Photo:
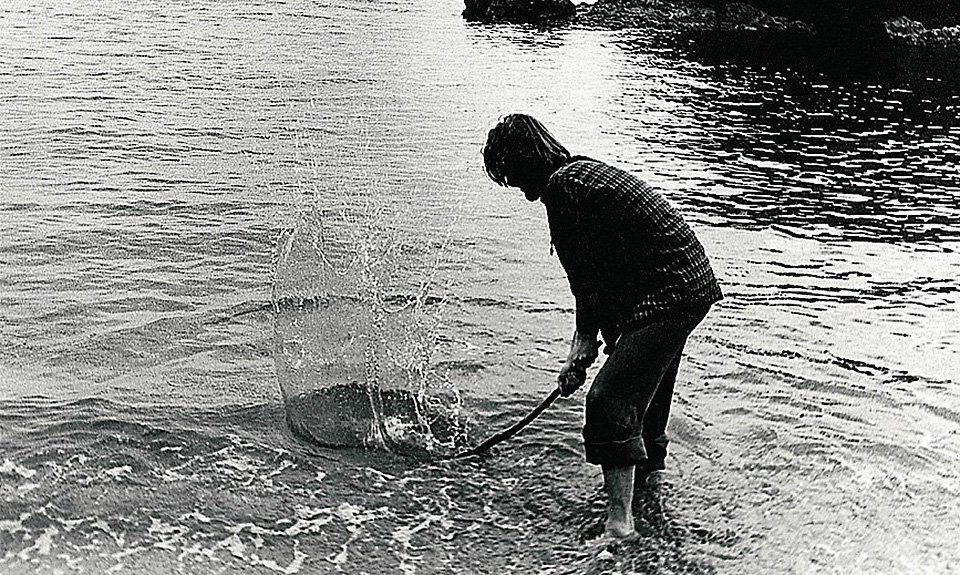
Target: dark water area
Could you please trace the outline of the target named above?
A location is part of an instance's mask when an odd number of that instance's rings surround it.
[[[910,53],[904,48],[876,45],[865,51],[863,43],[825,45],[815,37],[782,32],[691,32],[671,41],[686,56],[710,66],[715,99],[703,94],[710,104],[696,116],[701,125],[717,128],[707,146],[697,146],[697,153],[721,166],[747,161],[749,169],[729,171],[723,179],[703,184],[696,197],[701,209],[744,225],[780,226],[790,233],[836,234],[837,239],[935,244],[940,240],[955,240],[960,227],[951,219],[960,204],[957,194],[960,87],[953,58],[939,53]],[[641,42],[636,48],[639,52],[650,49]],[[722,94],[717,87],[724,86],[730,91]]]
[[[0,516],[1,573],[948,573],[960,570],[960,228],[959,87],[950,60],[931,54],[846,52],[759,36],[694,38],[652,29],[534,28],[465,24],[457,2],[277,2],[266,0],[47,3],[21,0],[0,6]],[[678,381],[666,474],[636,492],[639,539],[609,548],[591,546],[604,521],[600,471],[582,461],[582,393],[556,403],[517,437],[481,458],[450,461],[441,456],[478,442],[522,417],[550,392],[573,330],[573,303],[560,264],[551,253],[543,208],[486,180],[478,151],[496,118],[515,110],[537,115],[573,151],[617,163],[660,188],[689,220],[708,252],[726,296],[690,338]]]

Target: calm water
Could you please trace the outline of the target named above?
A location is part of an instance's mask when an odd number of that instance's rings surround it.
[[[697,48],[671,49],[645,32],[467,26],[456,1],[337,2],[15,0],[0,6],[0,494],[0,572],[263,573],[947,573],[960,568],[960,180],[960,89],[952,78],[904,59],[871,67],[728,60]],[[662,189],[696,227],[728,295],[690,339],[671,425],[674,440],[664,483],[639,495],[637,514],[642,538],[602,555],[585,544],[602,526],[599,471],[581,461],[579,431],[583,393],[557,404],[521,436],[485,460],[454,463],[377,451],[324,449],[296,439],[287,425],[284,400],[344,382],[377,380],[386,387],[439,392],[470,444],[521,416],[549,391],[572,329],[572,304],[559,263],[550,255],[543,208],[485,180],[478,154],[488,127],[511,110],[532,112],[574,150],[624,165]]]

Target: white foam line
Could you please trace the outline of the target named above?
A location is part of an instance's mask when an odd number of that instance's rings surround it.
[[[485,517],[482,522],[498,527],[505,530],[521,531],[524,529],[519,525],[512,525],[508,522],[508,518],[492,508],[489,504],[485,504],[483,510]]]
[[[410,548],[411,544],[410,543],[413,535],[427,528],[434,521],[440,517],[432,514],[423,513],[418,516],[424,518],[420,523],[413,527],[401,527],[396,530],[393,535],[394,540],[403,545],[404,549]]]
[[[194,519],[204,524],[211,523],[212,519],[206,516],[196,509],[195,511],[188,513],[180,515],[177,520],[181,522],[190,519]]]
[[[350,538],[342,545],[341,550],[338,554],[329,556],[325,559],[336,566],[338,571],[342,570],[343,565],[346,561],[348,557],[348,545],[357,537],[356,534],[352,534]]]
[[[325,527],[335,520],[341,520],[350,535],[337,552],[326,557],[326,561],[335,565],[338,571],[342,571],[349,558],[351,544],[360,539],[364,533],[363,524],[369,521],[389,516],[389,507],[368,508],[345,502],[335,507],[316,508],[302,505],[296,506],[296,520],[286,519],[278,521],[275,528],[265,528],[251,522],[224,527],[229,536],[219,541],[206,553],[195,548],[182,549],[184,554],[202,553],[211,557],[216,550],[224,550],[234,557],[276,572],[290,574],[298,573],[309,556],[299,551],[298,541],[294,538],[294,559],[284,566],[271,559],[263,558],[255,552],[247,554],[249,542],[257,549],[264,547],[261,535],[273,537],[296,537],[304,534],[323,533]],[[424,514],[421,524],[407,530],[408,534],[401,534],[398,540],[409,548],[409,539],[413,534],[426,528],[434,521],[445,521],[442,516],[432,516]],[[148,531],[157,534],[172,534],[179,529],[155,519]],[[153,546],[168,546],[181,541],[184,531],[180,531],[175,538]],[[244,542],[243,532],[248,533],[252,541]],[[181,519],[194,516],[192,513],[184,515]],[[292,523],[281,530],[279,526]],[[405,559],[416,559],[407,555]],[[404,569],[408,573],[414,572]]]
[[[0,532],[8,532],[12,534],[17,532],[26,530],[23,524],[24,521],[30,517],[31,513],[22,513],[17,520],[0,520]]]
[[[130,476],[132,473],[132,469],[129,465],[125,465],[108,469],[101,471],[102,475],[106,475],[118,479],[123,476]]]
[[[223,548],[230,552],[231,555],[237,558],[243,559],[246,546],[240,538],[238,533],[234,533],[225,539],[217,543],[216,548]]]
[[[34,490],[40,487],[40,484],[36,483],[27,483],[18,487],[17,490],[18,494],[22,495]]]
[[[283,573],[287,575],[293,575],[300,572],[304,561],[309,556],[299,551],[298,549],[294,549],[294,559],[285,567],[281,566],[273,560],[262,560],[256,555],[251,555],[251,560],[255,565],[259,565],[276,572]]]
[[[366,474],[372,475],[379,479],[383,481],[394,481],[398,479],[398,476],[391,475],[369,467],[363,469]]]
[[[5,457],[3,463],[0,467],[0,474],[7,475],[18,475],[25,479],[29,479],[36,475],[37,471],[19,465]]]
[[[193,555],[201,556],[213,561],[219,561],[216,555],[216,548],[204,548],[201,543],[197,542],[192,547],[184,547],[177,559],[181,564],[186,557]]]
[[[277,468],[276,468],[265,476],[265,478],[271,478],[278,475],[287,469],[296,468],[297,466],[294,462],[287,460],[282,460]]]
[[[36,555],[43,556],[49,555],[53,545],[53,537],[61,532],[56,526],[49,526],[37,537],[33,545],[20,551],[17,555],[22,561],[28,561],[31,551],[36,550]]]
[[[107,522],[101,518],[93,522],[90,526],[100,530],[113,538],[118,547],[122,547],[125,542],[123,535],[112,530]]]
[[[173,537],[168,539],[158,541],[153,544],[153,547],[176,552],[178,546],[184,546],[183,538],[191,529],[181,525],[174,526],[156,518],[150,517],[151,521],[151,525],[146,531],[152,535],[173,535]]]
[[[400,562],[399,569],[406,575],[415,575],[417,568],[416,564],[422,557],[411,555],[410,550],[418,550],[411,543],[413,535],[429,527],[432,522],[444,520],[442,516],[424,513],[418,516],[424,519],[414,527],[401,527],[394,532],[393,537],[402,547],[400,554]]]
[[[67,553],[59,553],[56,557],[64,561],[68,568],[79,573],[83,571],[83,560],[77,557],[73,557]]]
[[[296,523],[290,527],[286,529],[283,533],[288,536],[294,536],[304,534],[310,534],[323,532],[322,528],[332,521],[332,517],[323,517],[323,518],[308,520],[302,519],[298,519]]]
[[[206,459],[213,459],[220,455],[225,453],[230,450],[233,446],[226,446],[214,452],[207,454],[203,454],[192,457],[187,460],[183,464],[166,469],[167,472],[175,472],[190,466],[198,462],[202,462]]]
[[[110,555],[111,559],[119,560],[143,551],[147,550],[149,548],[143,547],[138,546],[118,551]]]
[[[92,518],[86,517],[88,518],[73,519],[73,520],[60,517],[55,518],[62,525],[67,533],[72,532],[75,528],[84,523],[92,520]]]
[[[259,535],[280,536],[284,535],[284,531],[280,531],[261,527],[253,523],[244,523],[229,527],[226,528],[227,532],[238,535],[245,530],[254,535]]]

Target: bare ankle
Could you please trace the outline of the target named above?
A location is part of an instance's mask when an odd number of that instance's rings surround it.
[[[635,529],[632,511],[632,506],[634,475],[634,466],[616,467],[604,466],[603,470],[607,497],[607,511],[606,534],[613,537],[620,538],[628,537],[634,533]]]
[[[605,527],[605,534],[618,539],[629,537],[635,533],[635,525],[631,514],[624,517],[616,517],[612,515],[608,515]]]

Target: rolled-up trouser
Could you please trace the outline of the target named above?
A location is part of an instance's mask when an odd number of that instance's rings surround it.
[[[626,466],[640,464],[662,469],[667,447],[666,429],[674,386],[683,348],[689,335],[705,316],[708,308],[688,312],[677,312],[658,317],[623,333],[618,340],[614,350],[596,376],[587,395],[585,423],[583,431],[586,459],[590,463],[608,466]]]

